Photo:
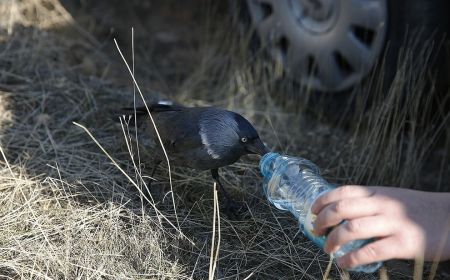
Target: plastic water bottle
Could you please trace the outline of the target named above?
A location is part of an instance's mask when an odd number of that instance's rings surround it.
[[[293,157],[281,155],[277,153],[267,153],[260,161],[260,168],[261,172],[264,177],[264,191],[269,201],[279,209],[291,212],[299,222],[301,231],[312,241],[321,248],[323,249],[327,236],[316,236],[312,233],[315,216],[311,212],[311,207],[313,203],[320,195],[333,189],[334,186],[321,177],[318,167],[310,161],[299,157]],[[373,240],[358,240],[352,241],[342,246],[338,251],[334,253],[334,257],[338,258],[349,252],[362,247]],[[363,265],[349,269],[350,271],[372,273],[379,269],[383,263],[377,262],[372,264]]]

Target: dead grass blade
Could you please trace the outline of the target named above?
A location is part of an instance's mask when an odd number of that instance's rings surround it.
[[[211,250],[208,278],[211,280],[215,278],[215,273],[218,260],[220,245],[221,238],[220,217],[219,205],[218,200],[218,196],[216,187],[216,183],[214,183],[214,197],[213,204],[214,202],[213,213],[213,227],[212,231]],[[216,240],[216,219],[217,221],[217,230],[218,234],[217,239],[217,243]]]
[[[117,49],[129,72],[138,91],[149,116],[156,133],[167,163],[168,169],[170,192],[172,200],[173,207],[175,214],[176,222],[178,229],[178,230],[181,234],[181,230],[179,228],[179,222],[176,207],[173,189],[171,169],[169,158],[168,156],[157,127],[149,108],[137,82],[135,79],[134,75],[127,62],[121,51],[116,39],[114,39],[115,44]]]
[[[155,204],[150,201],[145,195],[142,191],[138,184],[126,173],[114,159],[103,147],[91,133],[86,127],[78,123],[74,122],[73,123],[73,124],[83,129],[91,138],[95,143],[102,151],[111,161],[116,168],[125,176],[128,180],[140,193],[145,200],[152,206],[156,213],[160,215],[157,217],[161,217],[173,227],[180,235],[181,236],[187,240],[193,245],[195,245],[195,243],[189,238],[182,233],[179,229],[180,228],[175,225],[163,214],[159,211]]]

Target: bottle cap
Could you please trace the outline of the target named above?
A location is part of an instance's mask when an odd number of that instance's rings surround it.
[[[273,164],[276,158],[280,156],[280,154],[272,152],[269,152],[262,157],[260,161],[260,170],[263,176],[266,177],[270,178],[272,176],[273,170]]]

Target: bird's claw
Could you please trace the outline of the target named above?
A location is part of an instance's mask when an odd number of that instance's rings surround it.
[[[232,220],[241,220],[242,217],[241,213],[242,207],[236,201],[232,200],[227,200],[225,207],[224,212],[227,217]]]

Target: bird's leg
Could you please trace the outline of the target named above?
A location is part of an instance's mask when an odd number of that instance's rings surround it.
[[[158,167],[161,162],[161,160],[160,159],[156,159],[155,158],[154,163],[150,177],[153,179],[153,177]]]
[[[216,183],[219,185],[221,192],[225,197],[227,200],[228,201],[233,201],[226,191],[222,184],[220,180],[220,175],[219,177],[218,169],[212,169],[211,172],[211,174]]]
[[[231,213],[229,212],[234,212],[236,205],[235,201],[232,199],[226,191],[222,184],[220,180],[220,175],[219,177],[218,169],[211,169],[211,174],[216,183],[218,184],[221,191],[226,200],[226,210],[228,213],[229,214],[237,214],[235,213]]]

